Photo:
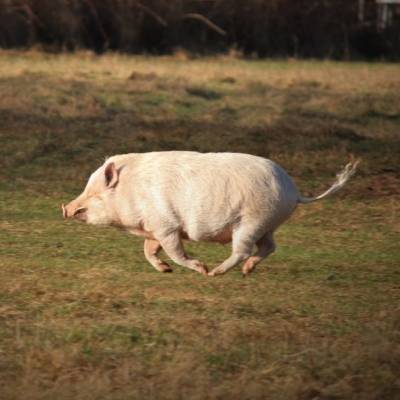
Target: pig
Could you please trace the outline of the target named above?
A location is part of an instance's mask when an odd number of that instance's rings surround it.
[[[172,272],[171,266],[157,256],[161,249],[177,264],[209,276],[221,275],[243,261],[242,274],[246,275],[253,271],[257,264],[275,250],[274,233],[278,227],[290,217],[298,205],[310,203],[324,198],[342,188],[355,171],[359,161],[348,163],[331,187],[319,196],[308,198],[301,195],[289,175],[277,163],[265,158],[241,153],[202,153],[186,151],[170,151],[166,152],[135,153],[111,156],[90,177],[83,193],[66,205],[62,205],[63,216],[96,225],[109,225],[118,227],[132,234],[144,237],[144,254],[149,263],[159,272]],[[195,241],[207,241],[225,244],[232,242],[232,252],[228,258],[209,272],[203,263],[188,256],[185,252],[182,243],[184,239]]]

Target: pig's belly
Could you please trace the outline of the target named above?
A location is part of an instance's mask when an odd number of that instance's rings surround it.
[[[143,237],[147,239],[155,239],[154,235],[150,232],[139,228],[137,229],[131,229],[127,230],[130,231],[128,232],[134,235]]]
[[[185,231],[180,231],[180,235],[182,239],[193,241],[204,241],[215,242],[219,243],[224,244],[231,242],[232,238],[232,228],[227,228],[215,234],[205,235],[199,238],[193,238],[189,237]],[[137,228],[139,229],[129,229],[129,232],[134,235],[143,237],[147,239],[151,239],[156,240],[152,232],[143,229]]]
[[[185,231],[181,231],[181,237],[188,240],[195,241],[202,241],[215,242],[223,244],[226,244],[232,241],[232,229],[229,227],[226,228],[216,233],[204,234],[198,236],[190,237]]]
[[[222,244],[226,244],[231,242],[232,240],[232,229],[230,228],[226,228],[226,229],[220,232],[214,236],[207,239],[208,241],[217,242]]]

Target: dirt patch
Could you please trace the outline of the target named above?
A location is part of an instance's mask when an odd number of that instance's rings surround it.
[[[142,80],[149,81],[154,80],[158,78],[158,76],[157,74],[153,72],[145,73],[137,71],[133,71],[130,75],[128,79],[131,80]]]
[[[368,186],[366,186],[364,193],[373,196],[400,196],[400,175],[393,173],[383,173],[376,176],[371,177],[368,182]]]

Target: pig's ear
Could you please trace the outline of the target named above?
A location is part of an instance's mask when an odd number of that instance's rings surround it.
[[[106,185],[108,188],[112,188],[116,186],[118,184],[119,178],[119,172],[115,166],[114,162],[109,162],[105,168],[105,179]]]

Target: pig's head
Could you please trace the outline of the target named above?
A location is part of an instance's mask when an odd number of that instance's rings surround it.
[[[113,162],[111,162],[104,165],[94,172],[90,177],[83,193],[66,205],[62,204],[62,209],[64,218],[70,218],[79,220],[90,224],[99,225],[111,225],[116,219],[114,208],[112,206],[114,194],[119,181],[119,171]]]

